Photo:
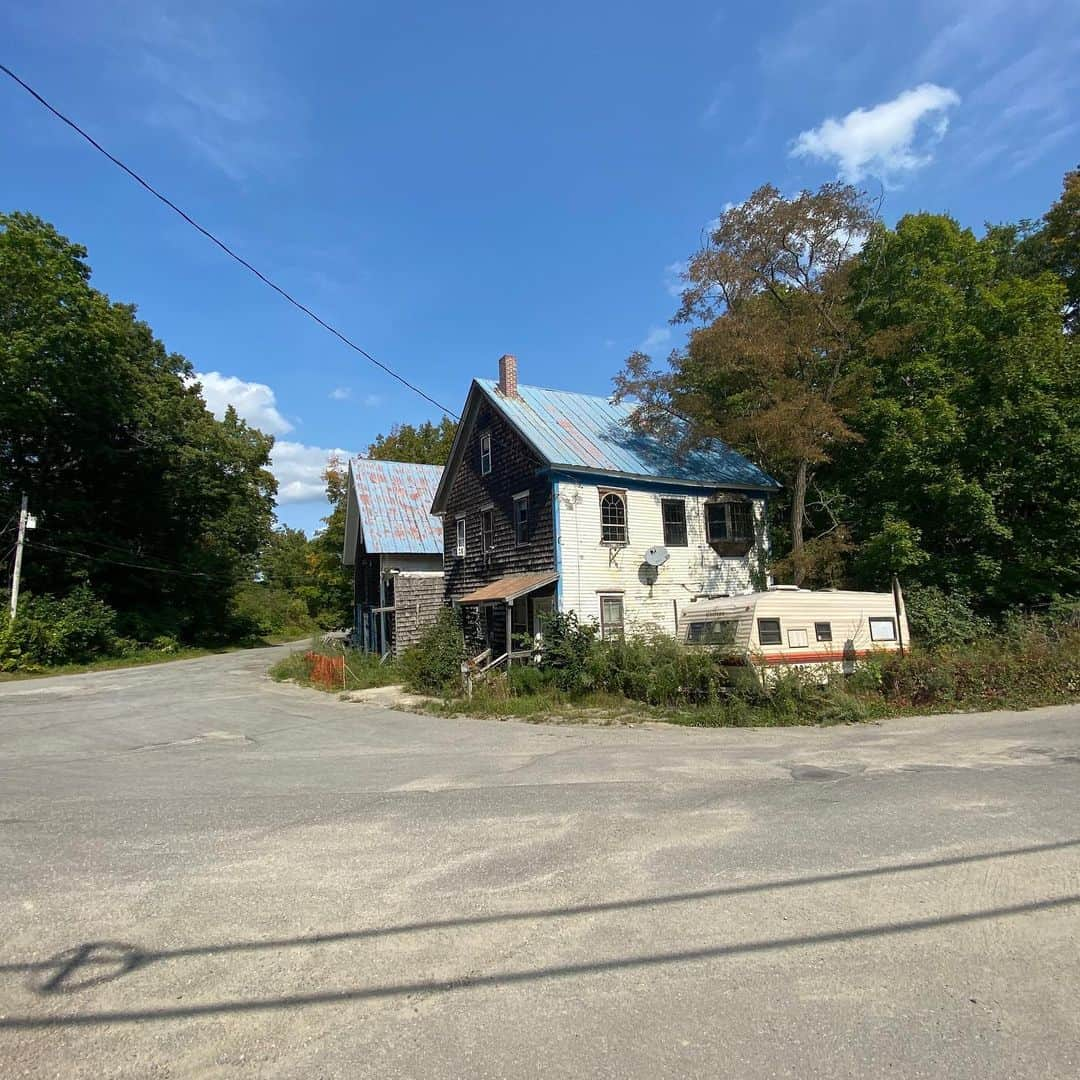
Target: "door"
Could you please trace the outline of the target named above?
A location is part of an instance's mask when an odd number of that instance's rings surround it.
[[[532,597],[533,624],[532,631],[538,642],[542,640],[544,624],[554,611],[554,597],[550,596]]]

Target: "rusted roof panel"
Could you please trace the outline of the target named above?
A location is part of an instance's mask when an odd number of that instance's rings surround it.
[[[675,445],[635,431],[630,422],[633,405],[597,396],[519,385],[517,398],[507,398],[497,391],[495,380],[477,379],[477,384],[551,466],[713,486],[731,484],[763,490],[776,489],[777,483],[749,460],[717,439],[688,452]]]
[[[374,460],[358,457],[350,462],[361,527],[367,552],[375,554],[441,554],[443,549],[443,532],[441,520],[428,513],[443,470],[440,466]]]
[[[459,604],[473,604],[489,601],[510,601],[553,583],[558,579],[558,574],[553,572],[506,576],[489,583],[476,590],[461,597]]]

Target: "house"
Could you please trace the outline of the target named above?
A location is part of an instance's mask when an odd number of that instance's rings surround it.
[[[744,457],[718,441],[689,451],[638,432],[631,424],[632,406],[603,398],[518,384],[515,357],[500,359],[498,380],[473,380],[456,437],[433,500],[432,512],[442,518],[446,599],[464,608],[466,632],[472,645],[492,648],[494,657],[519,649],[526,635],[538,634],[545,613],[575,611],[582,620],[596,620],[605,638],[633,629],[678,632],[678,607],[693,598],[750,592],[765,545],[764,501],[779,485]]]
[[[354,632],[358,646],[366,651],[397,656],[416,640],[444,603],[442,522],[428,513],[442,473],[442,467],[409,463],[371,460],[359,457],[349,461],[343,565],[353,567]]]

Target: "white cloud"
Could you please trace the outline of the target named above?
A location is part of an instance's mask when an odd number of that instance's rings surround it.
[[[669,295],[675,298],[680,298],[685,286],[683,276],[689,267],[686,261],[677,260],[665,266],[664,273],[665,288]]]
[[[638,348],[643,352],[648,352],[664,347],[670,342],[672,335],[671,328],[664,326],[652,326]]]
[[[930,82],[900,93],[895,99],[867,108],[857,108],[840,119],[829,117],[819,127],[802,132],[795,141],[791,151],[794,156],[810,157],[838,163],[841,178],[855,183],[870,172],[885,180],[898,173],[922,167],[932,159],[928,149],[943,137],[948,127],[947,109],[959,105],[960,97],[952,90]]]
[[[328,395],[330,399],[338,401],[348,400],[352,394],[351,388],[345,387],[336,387]]]
[[[287,504],[321,501],[325,500],[325,486],[322,475],[331,457],[336,456],[346,461],[355,454],[343,449],[328,449],[280,439],[274,445],[271,456],[271,469],[278,481],[278,504]]]
[[[233,406],[240,417],[251,425],[266,433],[276,435],[285,434],[293,430],[293,425],[278,411],[274,391],[266,384],[246,381],[214,371],[195,374],[195,381],[201,384],[203,397],[209,410],[219,418],[223,417],[229,405]]]
[[[125,44],[125,67],[144,76],[138,100],[145,122],[179,137],[193,152],[239,183],[254,173],[265,174],[291,159],[301,117],[295,96],[284,93],[280,79],[267,62],[270,49],[257,21],[203,1],[177,5],[164,0],[144,0],[128,9],[113,31]]]

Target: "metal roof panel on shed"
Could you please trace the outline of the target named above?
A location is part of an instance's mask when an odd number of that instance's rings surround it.
[[[358,457],[350,460],[350,472],[366,550],[373,554],[423,554],[442,555],[443,531],[441,520],[429,512],[443,469],[439,466],[376,460]]]
[[[631,422],[634,405],[601,397],[518,384],[518,397],[502,395],[495,380],[477,379],[476,383],[552,467],[714,486],[732,485],[759,490],[773,490],[779,485],[747,458],[718,440],[712,440],[688,451],[636,430]]]

